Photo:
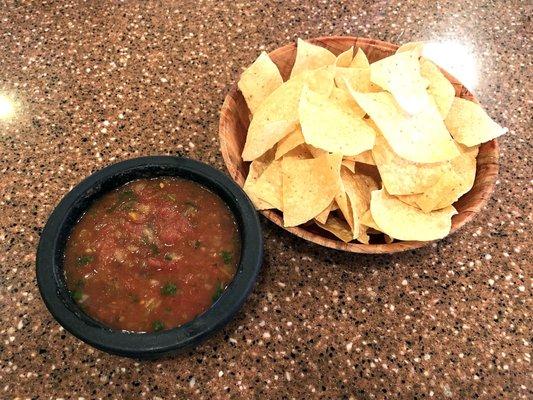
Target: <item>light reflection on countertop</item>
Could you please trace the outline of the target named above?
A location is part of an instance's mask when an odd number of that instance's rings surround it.
[[[422,52],[423,56],[433,61],[452,75],[466,87],[471,91],[475,89],[478,83],[478,69],[477,60],[473,51],[469,46],[458,41],[447,40],[445,41],[429,41],[424,44]]]
[[[5,93],[0,93],[0,121],[9,121],[15,118],[17,114],[17,110],[19,106],[18,102],[11,96]]]

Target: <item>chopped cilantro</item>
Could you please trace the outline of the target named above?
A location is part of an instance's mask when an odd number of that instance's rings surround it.
[[[163,330],[165,327],[163,323],[160,321],[158,320],[153,322],[153,329],[155,332]]]
[[[71,294],[72,298],[76,301],[80,301],[82,299],[83,295],[82,291],[80,290],[75,290],[71,292]]]
[[[200,240],[197,240],[193,241],[193,247],[196,249],[200,248],[201,244],[201,241]]]
[[[213,303],[217,301],[224,291],[224,286],[220,281],[217,285],[216,290],[212,297],[212,299]]]
[[[233,259],[233,256],[231,252],[229,251],[224,250],[222,251],[221,251],[220,255],[224,263],[225,264],[227,265],[231,263]]]
[[[149,246],[152,254],[155,255],[159,254],[159,250],[156,244],[154,243],[150,243]]]
[[[176,197],[172,194],[167,193],[166,196],[167,199],[173,202],[177,201],[176,200]]]
[[[94,257],[90,255],[81,255],[83,256],[79,256],[76,260],[78,266],[83,266],[87,265],[93,261],[94,259]]]
[[[173,283],[166,283],[161,289],[161,294],[165,296],[173,296],[176,294],[177,290],[177,286]]]
[[[134,191],[130,189],[126,189],[118,194],[117,199],[114,205],[107,209],[107,212],[110,213],[115,211],[118,209],[125,211],[128,211],[132,209],[134,204],[138,201],[138,198]]]

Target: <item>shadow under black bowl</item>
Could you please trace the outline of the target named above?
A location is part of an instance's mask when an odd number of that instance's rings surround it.
[[[41,295],[47,307],[56,320],[67,330],[80,339],[94,347],[113,354],[137,358],[155,358],[193,347],[224,326],[241,307],[252,289],[256,280],[262,263],[263,245],[260,223],[254,207],[243,191],[229,177],[208,165],[189,159],[167,156],[155,156],[132,159],[109,166],[91,175],[74,188],[62,199],[49,218],[41,236],[37,253],[37,281]],[[63,254],[68,237],[75,224],[92,203],[104,194],[133,180],[165,176],[178,177],[197,182],[219,196],[229,207],[237,222],[241,241],[241,256],[234,278],[220,297],[210,308],[193,320],[177,328],[151,333],[138,333],[111,329],[87,315],[74,302],[66,286],[63,271]]]

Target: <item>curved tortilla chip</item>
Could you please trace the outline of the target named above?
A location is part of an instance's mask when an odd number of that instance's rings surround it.
[[[347,91],[334,87],[331,92],[330,99],[340,106],[344,110],[352,115],[357,118],[361,118],[366,115],[365,111],[361,108],[359,106]]]
[[[381,231],[396,239],[404,240],[427,241],[439,239],[443,238],[449,234],[451,227],[451,217],[457,213],[453,206],[449,206],[441,210],[425,213],[417,208],[408,205],[401,201],[397,198],[388,194],[384,189],[372,191],[370,208],[373,219]]]
[[[452,104],[445,121],[446,126],[456,141],[470,147],[483,143],[498,137],[504,134],[506,130],[492,120],[481,106],[468,100],[455,97]]]
[[[350,65],[350,67],[355,68],[369,68],[370,66],[369,62],[364,51],[360,48],[359,47]]]
[[[346,156],[345,159],[350,161],[357,162],[370,165],[376,165],[372,155],[372,150],[368,150],[354,156]]]
[[[444,119],[447,115],[451,107],[455,94],[455,90],[453,86],[436,65],[427,59],[421,57],[420,62],[420,67],[421,75],[429,81],[428,92],[433,98],[441,116]]]
[[[248,190],[252,195],[252,196],[261,200],[274,207],[267,207],[270,208],[276,208],[283,211],[282,173],[281,162],[276,160],[271,163],[257,179],[255,183],[249,186]]]
[[[250,67],[243,72],[238,83],[238,87],[242,93],[250,110],[253,114],[264,100],[276,89],[284,82],[275,63],[270,58],[267,53],[263,51]]]
[[[320,223],[325,224],[331,211],[334,201],[332,201],[324,210],[315,217],[315,220]]]
[[[452,168],[450,162],[430,163],[416,163],[403,159],[396,154],[383,136],[377,136],[374,148],[372,150],[372,154],[384,185],[388,192],[395,195],[405,195],[421,193],[428,189],[438,181],[440,177],[450,172]]]
[[[340,239],[345,242],[349,242],[353,240],[351,228],[346,224],[346,222],[339,218],[332,216],[330,216],[324,224],[316,219],[315,220],[316,224],[323,229],[331,233]]]
[[[438,179],[435,184],[428,188],[424,193],[402,196],[398,196],[400,200],[417,207],[426,213],[452,205],[456,201],[464,194],[470,190],[474,184],[476,172],[476,159],[478,147],[468,148],[465,146],[460,146],[461,150],[461,155],[450,161],[450,171],[443,171],[443,173]]]
[[[429,95],[426,90],[428,83],[426,79],[421,76],[417,52],[412,51],[400,52],[380,60],[370,65],[371,75],[371,81],[391,93],[398,103],[401,108],[411,115],[419,113],[434,106]]]
[[[340,154],[325,154],[315,159],[303,160],[285,156],[282,160],[283,207],[284,226],[290,227],[302,224],[314,218],[329,205],[340,188],[340,169],[342,157]]]
[[[351,95],[373,120],[396,153],[403,158],[414,162],[425,163],[433,163],[451,159],[459,155],[459,151],[436,109],[410,116],[401,110],[392,96],[388,92],[372,93],[362,93],[350,90]]]
[[[291,72],[291,79],[304,71],[315,69],[328,65],[334,64],[336,60],[336,56],[325,48],[310,43],[298,38],[297,43],[297,49],[295,62]]]
[[[279,159],[288,152],[301,144],[305,142],[303,135],[299,126],[295,130],[286,136],[282,139],[281,139],[276,148],[275,159]]]
[[[418,41],[414,42],[409,42],[402,45],[396,50],[396,53],[408,52],[412,52],[414,51],[417,55],[419,58],[422,54],[426,41]]]
[[[338,55],[335,62],[335,65],[339,67],[348,67],[352,61],[353,55],[353,46],[347,50]]]
[[[361,118],[357,118],[353,110],[346,105],[334,101],[304,87],[300,101],[299,110],[300,122],[306,143],[329,152],[338,153],[345,155],[355,155],[372,148],[374,144],[375,134],[374,130],[367,125]]]
[[[258,210],[270,209],[275,207],[265,201],[264,201],[257,197],[251,188],[256,182],[259,177],[272,162],[273,160],[273,150],[269,150],[264,155],[257,159],[252,161],[249,167],[249,171],[243,187],[243,189]]]
[[[334,67],[320,69],[303,74],[282,84],[265,99],[254,115],[250,124],[242,155],[243,161],[250,161],[260,156],[297,127],[298,123],[298,106],[301,93],[304,85],[308,85],[313,91],[329,96],[333,86]]]

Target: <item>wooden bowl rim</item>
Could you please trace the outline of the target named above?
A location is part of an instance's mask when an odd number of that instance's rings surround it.
[[[389,254],[416,249],[427,246],[441,239],[430,241],[403,241],[399,240],[388,244],[366,244],[355,242],[345,242],[311,232],[301,227],[284,227],[282,213],[277,210],[260,210],[259,212],[272,222],[283,229],[303,239],[316,244],[333,249],[356,253],[381,254]],[[498,176],[497,171],[489,181],[485,182],[482,193],[486,195],[476,204],[474,210],[464,210],[452,217],[452,227],[445,239],[472,220],[474,216],[486,205],[492,194]],[[371,38],[335,35],[336,36],[325,36],[307,39],[306,41],[328,47],[328,42],[337,41],[353,41],[355,48],[359,43],[394,51],[399,48],[399,45]],[[221,135],[225,130],[225,118],[219,118],[219,136],[221,153],[230,176],[243,188],[244,181],[232,176],[229,166],[231,162],[225,136]],[[472,93],[457,79],[451,74],[439,66],[441,70],[455,88],[459,84],[462,88],[459,97],[468,96],[475,102],[479,104],[477,97]],[[493,159],[492,164],[499,168],[499,144],[497,139],[481,144],[489,147],[487,155]],[[238,95],[237,79],[231,86],[222,106],[220,114],[224,115],[224,110],[230,110],[229,103],[234,95]],[[296,47],[296,43],[293,42],[277,48],[268,53],[271,57],[279,53],[284,52]],[[478,178],[478,169],[476,169],[476,175],[473,188]],[[455,224],[454,223],[459,217],[466,215]]]

